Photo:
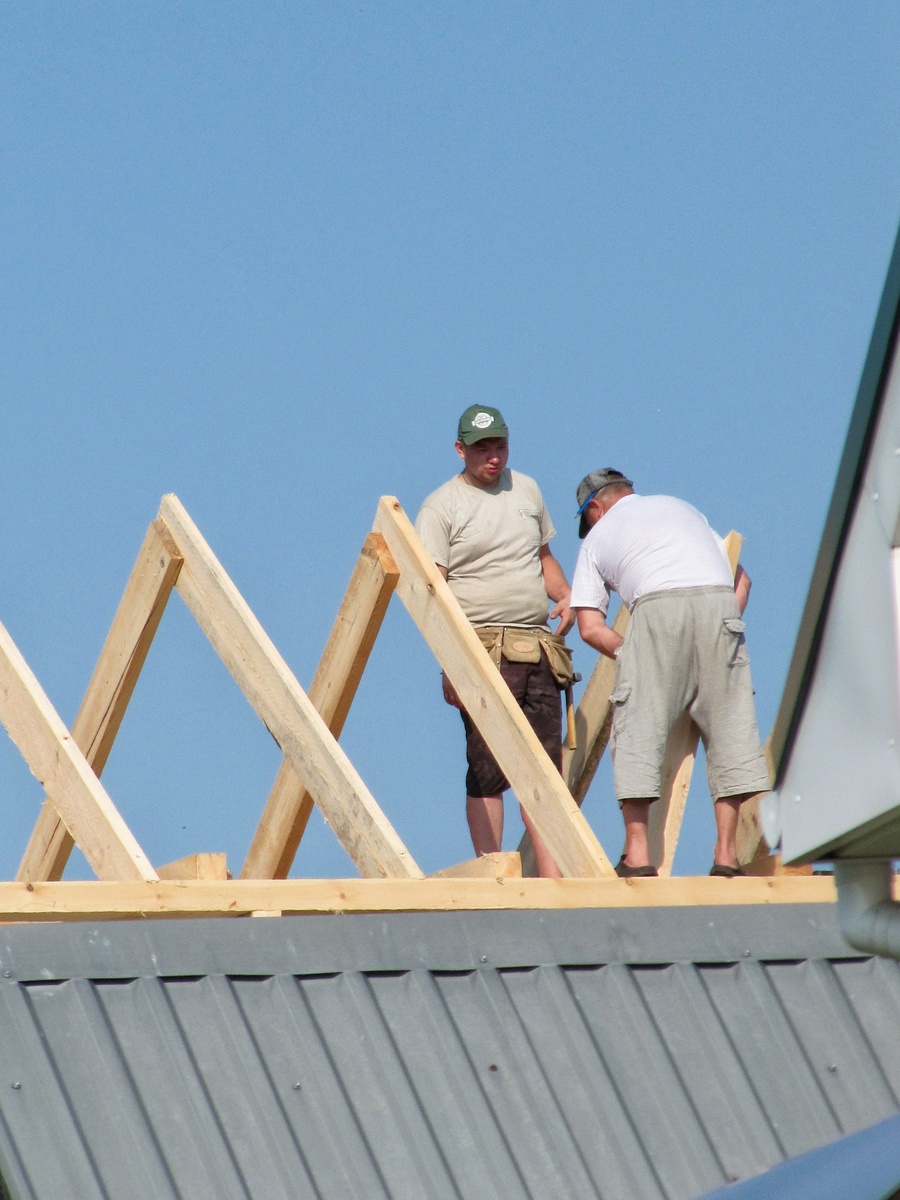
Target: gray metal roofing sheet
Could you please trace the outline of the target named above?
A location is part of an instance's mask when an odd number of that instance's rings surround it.
[[[523,913],[470,913],[12,926],[0,928],[0,1167],[14,1199],[319,1198],[680,1198],[696,1197],[891,1115],[900,1110],[900,965],[859,956],[842,942],[830,905]]]
[[[889,368],[896,348],[900,319],[900,235],[899,231],[895,242],[843,450],[782,699],[770,739],[770,750],[776,769],[776,787],[780,783],[810,688],[821,644],[821,637],[837,574],[884,398]]]

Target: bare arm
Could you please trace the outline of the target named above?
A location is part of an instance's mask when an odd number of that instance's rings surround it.
[[[751,579],[739,563],[736,570],[735,577],[734,588],[738,603],[739,611],[743,614],[747,604],[752,583]]]
[[[600,610],[591,608],[576,608],[579,633],[582,639],[589,645],[609,657],[614,658],[624,639],[606,623],[606,616]]]
[[[550,613],[550,619],[560,618],[560,623],[556,631],[560,635],[565,635],[574,625],[575,615],[570,606],[571,590],[561,567],[547,545],[543,545],[539,552],[544,585],[548,597],[557,603]]]

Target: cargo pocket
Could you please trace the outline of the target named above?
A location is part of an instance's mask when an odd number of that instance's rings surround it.
[[[610,704],[613,710],[609,744],[611,756],[614,762],[617,751],[617,739],[624,733],[627,723],[627,711],[625,706],[632,689],[631,682],[617,682],[610,696]]]
[[[745,624],[740,618],[724,618],[723,622],[729,639],[729,648],[727,654],[728,666],[740,666],[749,664],[749,657],[746,645],[745,632]]]

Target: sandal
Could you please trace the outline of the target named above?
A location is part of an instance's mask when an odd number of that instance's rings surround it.
[[[621,878],[646,878],[658,876],[658,871],[656,867],[649,865],[635,867],[628,865],[625,861],[625,857],[623,854],[615,868],[616,875]]]
[[[744,870],[739,866],[731,866],[714,863],[710,871],[710,876],[728,878],[732,878],[740,876],[744,876]]]

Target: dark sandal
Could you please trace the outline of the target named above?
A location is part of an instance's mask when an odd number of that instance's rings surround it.
[[[658,871],[656,867],[649,865],[634,867],[627,864],[623,855],[615,867],[616,875],[621,878],[646,878],[658,876]]]
[[[728,878],[733,878],[744,875],[743,869],[739,866],[734,867],[726,865],[714,863],[709,876]]]

